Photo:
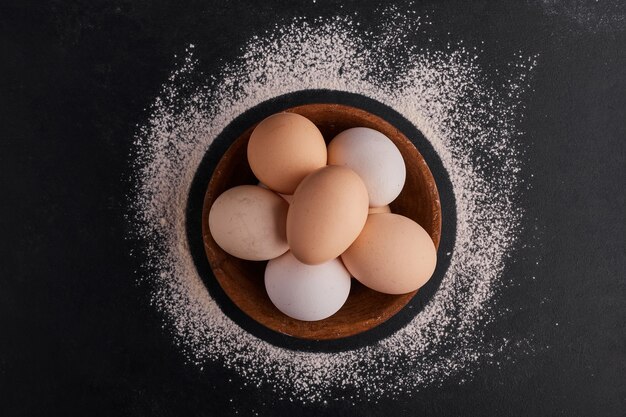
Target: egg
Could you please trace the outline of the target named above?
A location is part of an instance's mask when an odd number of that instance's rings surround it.
[[[380,292],[390,294],[402,294],[414,291],[423,286],[431,277],[436,267],[437,257],[435,246],[428,233],[419,224],[408,218],[394,213],[380,213],[370,215],[361,233],[351,246],[343,253],[341,257],[346,267],[354,277],[367,287]]]
[[[390,213],[391,211],[389,204],[384,206],[376,207],[370,207],[368,211],[368,215],[369,214],[386,213]]]
[[[253,185],[242,185],[227,190],[216,199],[210,210],[208,218],[210,233],[217,244],[226,252],[241,259],[257,261],[271,259],[281,255],[288,250],[286,235],[286,219],[289,206],[287,202],[272,191]]]
[[[406,174],[406,169],[403,157],[394,143],[385,135],[373,129],[362,127],[356,127],[344,131],[337,135],[330,143],[328,147],[328,163],[334,165],[344,165],[350,167],[363,179],[369,194],[369,206],[374,207],[385,206],[394,200],[401,192],[405,182]]]
[[[267,118],[260,122],[253,131],[248,142],[247,151],[248,161],[253,172],[257,178],[271,189],[279,193],[291,195],[303,178],[313,171],[327,164],[327,149],[323,136],[317,127],[309,119],[295,113],[278,113]]]
[[[349,295],[351,284],[350,275],[340,260],[336,258],[318,265],[307,265],[298,261],[290,251],[277,258],[270,260],[266,267],[264,279],[266,290],[271,301],[279,310],[288,316],[299,320],[308,321],[322,320],[334,314],[342,307]]]
[[[368,215],[368,194],[364,184],[360,177],[349,168],[342,166],[326,166],[315,171],[305,178],[295,191],[287,216],[287,240],[292,253],[299,261],[311,265],[320,264],[337,257],[352,244],[362,230]]]

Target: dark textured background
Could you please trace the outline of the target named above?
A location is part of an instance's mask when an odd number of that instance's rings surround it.
[[[528,149],[525,173],[533,186],[527,197],[529,226],[523,238],[528,247],[519,249],[504,274],[512,284],[499,301],[510,307],[491,329],[491,336],[531,337],[535,353],[504,360],[500,366],[482,365],[464,385],[453,379],[406,397],[376,404],[335,401],[322,408],[272,399],[271,392],[243,386],[241,378],[217,365],[203,372],[185,364],[148,301],[146,290],[134,284],[134,264],[123,239],[128,227],[124,220],[131,138],[173,65],[173,57],[192,42],[207,73],[236,55],[237,48],[252,35],[295,16],[329,16],[358,11],[357,18],[376,29],[377,4],[361,1],[329,2],[321,0],[297,6],[288,1],[242,2],[194,2],[104,1],[2,2],[0,9],[0,334],[0,416],[102,415],[159,416],[248,414],[251,409],[262,415],[518,415],[621,416],[626,408],[626,266],[624,181],[626,125],[626,45],[625,14],[622,2],[568,1],[420,2],[398,6],[428,11],[438,32],[483,48],[482,65],[499,66],[515,51],[539,55],[523,125]]]

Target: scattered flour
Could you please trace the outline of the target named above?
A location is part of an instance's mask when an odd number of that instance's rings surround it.
[[[546,15],[551,16],[558,16],[564,19],[564,21],[570,24],[571,30],[575,31],[597,33],[607,33],[624,31],[626,28],[626,7],[623,1],[619,0],[534,0],[529,3],[539,3]]]
[[[242,48],[241,59],[223,66],[221,74],[197,82],[198,71],[191,44],[181,65],[174,71],[154,103],[149,121],[138,131],[132,163],[137,176],[131,198],[133,238],[140,238],[145,259],[139,274],[150,283],[153,305],[164,314],[164,325],[190,361],[199,365],[218,363],[239,373],[250,385],[270,387],[280,397],[309,403],[331,400],[324,395],[330,386],[367,400],[405,395],[455,375],[461,382],[481,360],[490,360],[509,343],[503,339],[499,345],[483,343],[481,330],[494,316],[493,299],[509,252],[514,248],[524,214],[516,202],[523,187],[519,175],[522,149],[516,127],[523,111],[519,98],[529,86],[528,76],[535,64],[533,57],[512,56],[508,80],[496,84],[476,61],[481,51],[450,44],[445,51],[434,51],[407,41],[406,33],[427,30],[428,22],[416,15],[387,13],[376,35],[360,29],[355,17],[318,21],[299,20],[252,39]],[[213,141],[232,120],[250,108],[273,97],[307,89],[331,89],[360,94],[379,101],[399,112],[422,132],[435,149],[449,175],[456,201],[457,231],[450,264],[439,289],[424,309],[405,327],[374,345],[337,353],[304,352],[277,347],[248,334],[222,312],[201,281],[188,247],[185,226],[185,211],[191,182],[201,161]]]

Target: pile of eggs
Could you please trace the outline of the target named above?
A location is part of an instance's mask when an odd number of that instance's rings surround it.
[[[389,294],[404,294],[417,290],[429,280],[436,266],[436,249],[429,235],[419,224],[408,218],[391,212],[389,205],[401,192],[406,178],[406,167],[400,151],[388,137],[373,129],[362,127],[348,129],[335,136],[327,146],[317,126],[308,119],[295,113],[279,113],[262,120],[252,132],[247,149],[248,162],[260,184],[236,186],[224,192],[213,202],[208,217],[209,230],[215,242],[230,255],[246,260],[268,262],[265,271],[265,288],[272,303],[287,316],[304,321],[315,321],[330,317],[342,307],[350,294],[351,276],[373,290]]]

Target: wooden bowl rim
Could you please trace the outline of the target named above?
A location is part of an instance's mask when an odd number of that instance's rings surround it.
[[[306,340],[334,340],[356,335],[374,328],[391,318],[407,305],[418,291],[394,296],[396,300],[391,308],[388,308],[374,320],[369,320],[359,326],[349,327],[343,331],[338,332],[334,331],[326,332],[289,331],[282,327],[276,326],[259,316],[255,312],[238,302],[238,297],[232,295],[227,282],[229,278],[221,268],[223,260],[216,262],[215,251],[216,244],[213,240],[208,229],[208,213],[213,202],[217,196],[211,191],[215,189],[214,180],[219,177],[219,173],[231,149],[244,138],[246,142],[252,131],[261,120],[259,120],[236,137],[221,156],[209,180],[204,197],[201,220],[203,240],[206,255],[215,278],[227,297],[246,315],[263,326],[279,333]],[[414,143],[401,131],[381,117],[360,108],[344,104],[330,103],[309,103],[288,108],[281,111],[298,113],[316,107],[324,107],[326,111],[341,112],[349,112],[363,119],[374,119],[376,123],[392,130],[396,139],[400,139],[416,153],[417,161],[406,161],[408,171],[410,163],[415,163],[424,177],[428,179],[428,193],[434,207],[430,234],[437,250],[440,242],[442,222],[441,217],[441,205],[436,182],[426,162]],[[316,322],[305,322],[295,321],[302,324],[301,329],[305,329],[311,323],[325,323],[327,319]],[[276,314],[285,315],[276,309]],[[232,257],[226,253],[225,257]]]

